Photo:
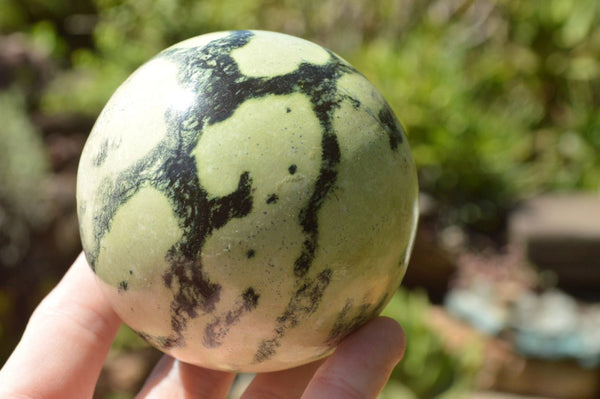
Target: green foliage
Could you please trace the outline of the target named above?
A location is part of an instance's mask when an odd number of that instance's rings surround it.
[[[124,324],[119,328],[112,345],[112,349],[119,351],[133,350],[145,348],[149,348],[149,344],[145,341],[134,331],[129,327]]]
[[[134,396],[131,394],[127,393],[113,392],[103,397],[102,399],[132,399]]]
[[[30,227],[38,227],[46,222],[47,210],[47,204],[44,197],[43,185],[48,175],[48,163],[40,135],[27,116],[23,97],[17,89],[0,93],[0,154],[0,217],[0,265],[14,266],[23,256],[28,247],[28,241],[27,232]]]
[[[25,17],[22,11],[16,2],[9,0],[0,0],[0,9],[4,10],[0,15],[0,28],[4,31],[16,30],[25,25]]]
[[[57,77],[47,90],[43,105],[46,112],[51,113],[61,112],[66,109],[94,116],[98,114],[109,97],[133,70],[166,47],[177,42],[201,34],[221,30],[246,28],[253,19],[248,17],[258,12],[261,2],[237,2],[232,0],[217,2],[201,2],[185,0],[167,1],[153,1],[149,0],[127,1],[98,0],[94,3],[98,10],[98,19],[93,32],[94,47],[77,49],[69,56],[74,68]]]
[[[474,225],[489,231],[499,228],[504,213],[518,199],[537,192],[550,190],[597,189],[600,178],[598,107],[599,65],[594,55],[600,50],[600,3],[593,0],[575,2],[502,2],[485,5],[489,9],[440,10],[433,4],[419,25],[396,41],[376,39],[351,54],[350,60],[382,90],[407,128],[420,173],[420,186],[440,200],[448,223]]]
[[[264,0],[215,2],[183,0],[165,1],[99,0],[75,3],[1,0],[8,12],[0,21],[0,31],[21,25],[64,64],[73,66],[58,73],[43,96],[42,107],[45,113],[76,112],[95,117],[116,87],[139,65],[169,45],[186,38],[216,30],[253,28],[283,31],[317,41],[346,57],[382,90],[407,129],[419,171],[421,188],[438,199],[444,224],[463,224],[490,232],[501,229],[505,213],[519,199],[538,192],[552,190],[597,189],[600,178],[600,115],[597,111],[600,101],[600,67],[596,56],[600,50],[600,4],[595,0],[530,2],[523,0],[498,2],[457,0],[448,2],[318,0],[302,2]],[[83,13],[93,13],[88,46],[68,34]]]
[[[403,326],[407,339],[406,351],[403,359],[393,371],[391,379],[382,393],[379,399],[424,399],[443,398],[447,399],[462,397],[473,385],[474,379],[478,369],[482,362],[481,347],[475,342],[461,353],[453,353],[444,346],[438,334],[426,321],[431,308],[425,293],[413,292],[401,289],[396,294],[383,312],[384,315],[394,318]]]
[[[40,135],[30,121],[25,111],[23,98],[16,91],[0,92],[0,118],[3,122],[0,128],[0,148],[3,155],[0,159],[0,198],[5,198],[14,206],[19,208],[19,212],[32,221],[43,217],[37,209],[40,196],[40,186],[47,175],[48,165]]]

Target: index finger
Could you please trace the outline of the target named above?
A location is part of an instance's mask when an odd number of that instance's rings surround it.
[[[104,361],[121,321],[103,295],[84,256],[80,255],[61,281],[39,305],[32,315],[22,338],[16,349],[0,372],[0,398],[3,393],[19,397],[67,398],[91,398]]]

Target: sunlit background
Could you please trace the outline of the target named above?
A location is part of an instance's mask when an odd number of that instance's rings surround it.
[[[14,348],[34,307],[56,283],[80,250],[74,195],[76,166],[82,146],[98,114],[113,91],[134,69],[167,46],[189,37],[217,30],[258,29],[280,31],[315,41],[347,59],[383,93],[406,129],[419,172],[422,214],[414,254],[404,285],[385,312],[401,321],[408,335],[407,353],[380,397],[385,398],[514,398],[528,396],[542,398],[600,398],[600,3],[596,0],[366,0],[246,0],[201,1],[189,0],[0,0],[0,365]],[[116,340],[98,386],[96,398],[132,398],[159,355],[124,327]]]

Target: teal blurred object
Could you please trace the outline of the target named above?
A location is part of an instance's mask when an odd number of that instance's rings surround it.
[[[575,359],[584,367],[591,368],[600,365],[600,305],[579,305],[574,299],[559,291],[550,291],[537,296],[532,294],[524,296],[517,301],[514,317],[514,326],[516,333],[515,343],[518,350],[527,356],[545,359]]]
[[[469,322],[474,327],[483,332],[493,335],[497,335],[506,327],[507,319],[507,313],[505,309],[497,303],[491,283],[484,281],[480,281],[467,289],[453,289],[449,291],[445,298],[444,305],[451,314]]]
[[[582,304],[563,292],[556,290],[549,290],[539,294],[526,290],[514,298],[514,304],[509,304],[502,301],[491,282],[477,281],[469,286],[451,290],[446,297],[445,306],[450,314],[465,321],[480,331],[497,336],[504,332],[511,331],[514,337],[512,341],[517,351],[528,357],[549,360],[576,360],[582,367],[591,368],[600,365],[600,306],[596,304]]]

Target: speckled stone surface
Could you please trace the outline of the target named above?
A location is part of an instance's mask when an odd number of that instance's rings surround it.
[[[218,32],[193,38],[167,49],[138,69],[114,94],[99,117],[83,151],[78,174],[77,198],[81,237],[86,256],[109,300],[123,320],[154,346],[182,360],[211,368],[241,371],[267,371],[291,367],[325,356],[350,332],[380,311],[402,280],[408,262],[417,221],[417,177],[405,134],[389,106],[373,86],[347,62],[320,46],[291,36],[261,31]]]

